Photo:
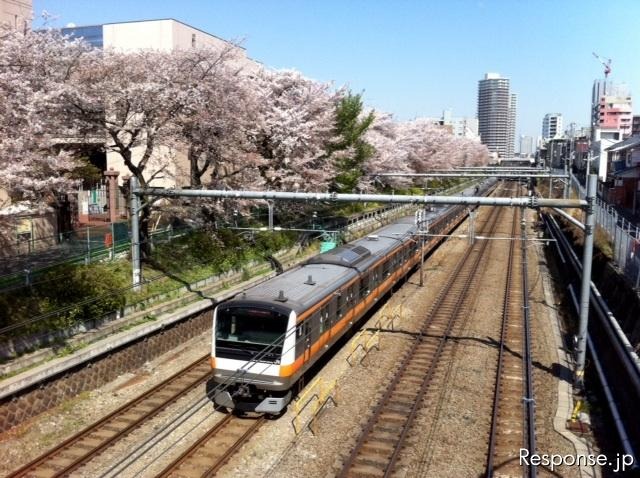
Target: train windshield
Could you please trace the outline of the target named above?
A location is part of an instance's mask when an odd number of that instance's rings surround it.
[[[255,360],[271,362],[279,361],[282,350],[282,345],[288,322],[288,316],[273,310],[250,307],[229,307],[218,309],[216,327],[216,355],[222,358],[232,358],[244,360]]]

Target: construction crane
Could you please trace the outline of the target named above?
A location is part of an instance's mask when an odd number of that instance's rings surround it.
[[[592,52],[595,58],[599,60],[602,65],[604,66],[604,72],[605,78],[606,80],[608,76],[611,72],[611,59],[605,59],[600,56],[594,52]]]

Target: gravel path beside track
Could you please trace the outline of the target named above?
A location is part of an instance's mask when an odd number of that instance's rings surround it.
[[[558,380],[572,380],[572,374],[570,370],[560,368],[557,350],[558,344],[555,343],[552,326],[547,309],[556,307],[556,304],[546,302],[544,292],[541,273],[538,263],[545,261],[544,254],[544,247],[555,247],[551,244],[547,246],[538,243],[528,248],[529,258],[529,273],[530,305],[532,309],[532,347],[534,383],[536,398],[536,430],[537,448],[539,453],[552,453],[565,455],[576,453],[573,445],[553,429],[553,422],[558,404]],[[553,474],[546,470],[538,468],[538,476],[543,477],[561,476],[566,477],[580,477],[578,467],[561,466],[555,469]],[[527,211],[528,225],[533,225],[537,219],[535,211]],[[531,237],[536,237],[536,233],[532,231],[528,233]]]

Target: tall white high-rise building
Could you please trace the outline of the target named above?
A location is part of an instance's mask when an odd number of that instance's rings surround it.
[[[544,116],[542,126],[542,136],[544,140],[553,139],[561,136],[563,132],[563,119],[562,114],[558,113],[549,113]]]
[[[515,134],[516,130],[516,122],[517,100],[517,95],[511,92],[510,99],[509,122],[509,131],[507,149],[507,157],[513,157],[514,155]]]
[[[516,95],[511,93],[509,79],[503,77],[497,73],[486,73],[484,79],[479,81],[478,92],[478,119],[481,142],[487,146],[490,152],[495,153],[502,159],[513,157],[514,150],[517,102]]]

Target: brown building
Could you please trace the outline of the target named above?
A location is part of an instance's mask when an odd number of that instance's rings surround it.
[[[606,149],[607,150],[610,163],[607,185],[608,185],[608,190],[605,198],[611,203],[629,209],[635,214],[640,208],[639,198],[640,178],[640,135],[635,135]]]
[[[632,121],[632,136],[639,135],[640,133],[640,115],[634,115]]]

